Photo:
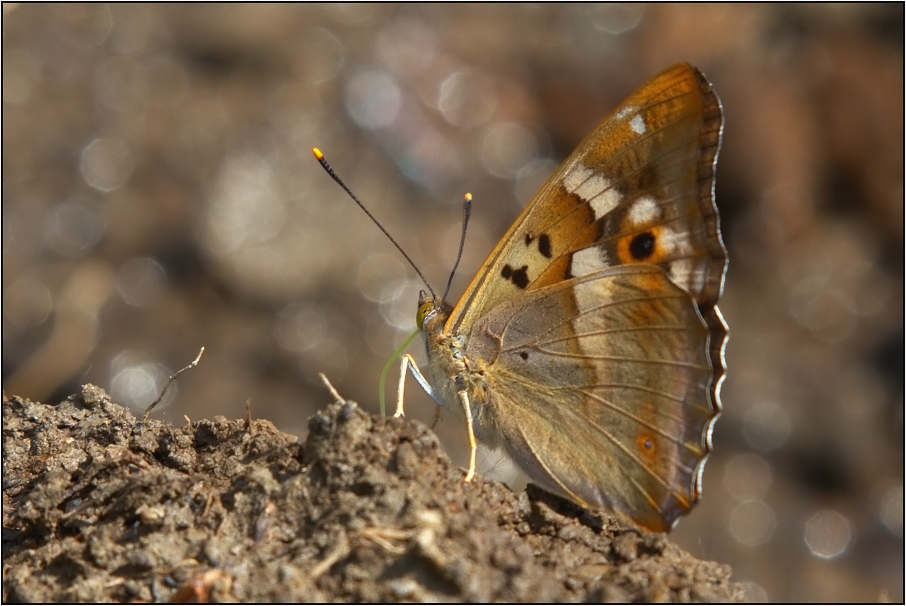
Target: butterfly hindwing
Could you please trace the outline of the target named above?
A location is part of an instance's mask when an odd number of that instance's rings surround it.
[[[700,472],[714,415],[706,394],[711,374],[707,353],[708,332],[688,293],[673,284],[660,269],[648,265],[616,269],[526,294],[521,300],[499,305],[475,324],[465,354],[485,367],[491,399],[483,413],[499,433],[500,445],[539,485],[587,506],[606,507],[629,516],[651,529],[664,531],[698,499]]]

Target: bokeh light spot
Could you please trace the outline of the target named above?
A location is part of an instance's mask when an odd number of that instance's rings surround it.
[[[88,185],[101,191],[108,192],[118,188],[125,184],[135,167],[135,159],[131,148],[122,140],[115,138],[97,138],[87,145],[82,151],[80,169],[83,178]]]
[[[260,244],[274,239],[285,223],[284,200],[274,192],[275,178],[273,169],[264,159],[253,152],[228,158],[223,164],[216,180],[208,209],[208,225],[212,247],[216,252],[232,251],[251,244]]]
[[[744,603],[768,603],[769,601],[767,593],[763,587],[757,583],[750,581],[746,582],[743,582],[744,598]]]
[[[771,539],[776,529],[776,516],[772,508],[763,501],[759,500],[747,500],[737,505],[732,511],[730,515],[729,529],[733,537],[741,544],[754,547],[765,543]]]
[[[396,298],[401,287],[407,284],[406,271],[399,255],[394,255],[385,253],[371,254],[359,264],[357,284],[361,293],[370,300],[381,303]]]
[[[312,84],[320,83],[334,78],[339,72],[345,61],[345,55],[343,46],[339,39],[331,32],[324,28],[313,28],[304,36],[305,42],[304,50],[299,53],[300,67],[300,77]]]
[[[382,128],[392,125],[396,119],[402,104],[402,95],[398,83],[388,74],[378,69],[363,69],[354,74],[347,83],[345,95],[345,102],[347,111],[352,120],[362,128],[373,129]]]
[[[117,289],[121,297],[127,304],[137,307],[145,307],[159,290],[165,278],[165,272],[162,266],[153,258],[143,257],[129,260],[118,270],[116,281]]]
[[[639,3],[609,3],[592,5],[589,11],[592,25],[597,29],[613,35],[620,35],[630,32],[640,24],[644,13],[644,5]]]
[[[498,100],[493,80],[489,77],[476,70],[468,69],[462,69],[453,72],[443,80],[440,86],[438,101],[438,108],[449,123],[462,128],[476,127],[485,123],[489,120],[497,106]]]
[[[48,217],[48,222],[44,235],[46,244],[48,248],[61,255],[72,258],[80,256],[96,245],[101,239],[104,233],[104,221],[97,209],[90,205],[75,201],[65,201],[52,208]]]
[[[513,122],[494,124],[484,136],[482,150],[482,160],[489,173],[502,178],[515,178],[520,170],[535,158],[537,151],[537,145],[534,137],[523,125]]]
[[[772,473],[770,465],[760,456],[753,454],[741,454],[734,457],[727,464],[724,470],[724,483],[728,491],[737,499],[756,499],[764,497],[772,483]]]
[[[21,328],[25,328],[39,324],[45,321],[53,309],[54,304],[50,290],[41,282],[34,278],[24,277],[12,282],[3,292],[3,315],[6,320]]]
[[[831,559],[837,557],[845,552],[851,541],[851,531],[849,521],[837,511],[825,510],[816,513],[806,523],[804,538],[806,544],[813,555],[822,559]]]
[[[169,377],[167,370],[160,364],[147,362],[143,363],[130,364],[120,367],[124,357],[133,357],[127,353],[116,357],[110,367],[115,369],[111,383],[110,397],[115,401],[127,407],[136,415],[143,414],[145,410],[159,395]],[[172,384],[155,410],[161,410],[174,401],[178,388],[176,384]]]

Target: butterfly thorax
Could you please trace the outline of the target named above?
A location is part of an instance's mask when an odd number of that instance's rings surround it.
[[[486,442],[497,442],[482,429],[490,422],[486,417],[489,395],[486,369],[488,361],[467,355],[468,335],[444,330],[452,308],[439,298],[429,298],[424,293],[420,299],[418,319],[425,334],[430,373],[429,379],[440,403],[462,420],[464,415],[459,393],[464,390],[469,397],[476,434]]]

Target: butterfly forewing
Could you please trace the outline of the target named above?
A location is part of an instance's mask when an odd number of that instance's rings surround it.
[[[539,191],[489,257],[448,320],[447,333],[465,329],[494,306],[523,292],[623,264],[636,263],[658,264],[701,303],[713,304],[721,290],[726,260],[712,195],[714,166],[722,125],[720,105],[704,75],[685,63],[664,71],[631,96],[592,132]]]

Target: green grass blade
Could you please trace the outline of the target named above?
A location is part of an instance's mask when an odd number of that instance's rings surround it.
[[[385,408],[385,386],[387,375],[393,363],[399,358],[415,337],[419,334],[420,330],[416,329],[403,343],[396,351],[393,355],[387,362],[384,367],[380,377],[379,390],[379,395],[380,413],[382,417],[386,417]]]

